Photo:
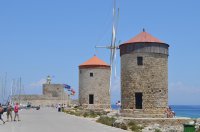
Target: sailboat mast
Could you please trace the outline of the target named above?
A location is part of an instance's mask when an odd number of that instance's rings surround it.
[[[7,102],[8,101],[6,96],[7,94],[6,95],[7,85],[7,71],[5,75],[5,79],[4,82],[5,80],[4,89],[4,101]]]
[[[21,81],[22,81],[20,76],[19,81],[19,103],[20,105],[21,97],[21,85],[22,87]]]
[[[14,78],[11,83],[10,96],[10,104],[14,103],[12,102],[13,94],[13,90],[14,82]]]
[[[0,76],[0,101],[3,101],[3,93],[2,82],[2,78]]]
[[[5,77],[2,77],[1,79],[2,85],[1,83],[2,89],[2,100],[4,104],[5,98],[5,79],[4,81]]]

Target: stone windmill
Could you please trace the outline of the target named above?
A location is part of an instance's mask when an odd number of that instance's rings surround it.
[[[79,66],[79,102],[82,107],[86,109],[97,109],[101,110],[110,109],[110,95],[109,91],[110,79],[110,65],[106,64],[104,61],[100,60],[97,56],[93,56],[92,58],[80,65]]]
[[[120,45],[121,67],[121,89],[122,111],[122,115],[126,116],[141,117],[164,117],[165,110],[168,105],[168,51],[169,45],[152,36],[144,30],[140,34],[128,41]]]

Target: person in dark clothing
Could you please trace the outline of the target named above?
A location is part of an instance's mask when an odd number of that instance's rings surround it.
[[[58,108],[58,112],[61,112],[61,105],[59,103]]]
[[[0,103],[0,119],[3,123],[4,125],[5,123],[5,122],[2,118],[2,114],[4,113],[4,109]]]
[[[12,107],[8,101],[7,108],[7,121],[9,121],[9,116],[11,119],[12,122]]]

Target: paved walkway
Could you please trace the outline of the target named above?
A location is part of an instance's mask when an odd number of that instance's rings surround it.
[[[8,122],[7,121],[5,125],[3,125],[0,120],[0,132],[125,132],[124,130],[118,129],[116,128],[103,125],[90,120],[65,114],[66,113],[58,113],[55,109],[47,108],[42,108],[42,109],[38,111],[34,110],[24,110],[20,111],[20,115],[21,121],[19,122]],[[3,118],[5,119],[5,112]]]

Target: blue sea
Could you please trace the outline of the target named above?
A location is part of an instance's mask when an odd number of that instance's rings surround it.
[[[200,118],[200,105],[170,105],[170,107],[171,107],[173,111],[175,111],[177,117],[185,117],[196,118]],[[116,105],[112,105],[113,110],[114,109],[117,109],[117,106]]]
[[[176,116],[181,117],[185,117],[196,118],[200,118],[200,105],[173,105],[169,106],[171,107],[174,112],[175,110]]]

